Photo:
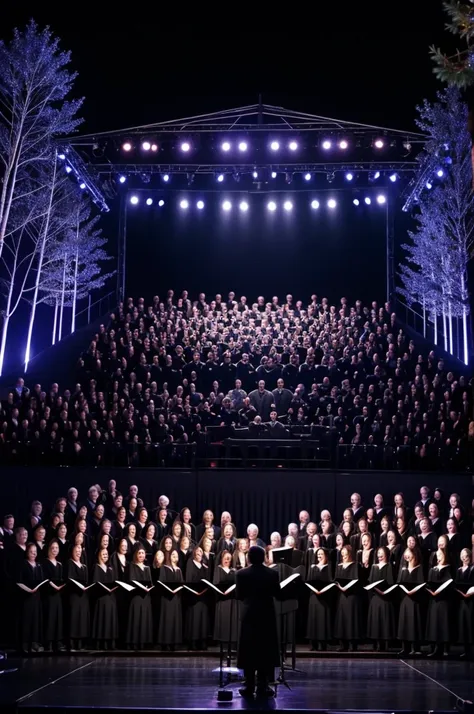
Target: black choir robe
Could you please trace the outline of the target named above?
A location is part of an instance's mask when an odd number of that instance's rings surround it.
[[[210,621],[209,602],[208,593],[199,596],[186,592],[185,628],[184,638],[189,643],[193,643],[200,642],[205,644],[209,635]],[[209,579],[208,568],[202,564],[200,568],[191,558],[187,563],[186,568],[185,582],[192,587],[201,583],[202,578]],[[195,590],[203,589],[201,586]]]
[[[433,596],[428,593],[428,610],[427,615],[425,640],[434,644],[449,643],[454,639],[453,634],[451,611],[452,605],[454,601],[453,596],[452,586],[448,585],[438,596]],[[450,566],[441,567],[437,566],[430,569],[428,575],[428,582],[427,589],[434,591],[443,583],[452,578]]]
[[[21,598],[20,605],[20,611],[21,615],[18,622],[19,631],[18,636],[22,646],[27,648],[33,643],[41,644],[43,640],[43,626],[41,589],[35,593],[27,593],[17,586],[17,597]],[[22,565],[20,576],[18,581],[32,590],[41,583],[45,579],[41,565],[36,563],[33,565],[26,561]],[[46,583],[43,587],[47,587]]]
[[[456,605],[457,615],[457,642],[466,646],[471,646],[474,642],[474,595],[466,598],[458,594]],[[474,586],[474,566],[470,566],[465,569],[461,567],[457,569],[455,579],[455,588],[464,593]]]
[[[422,610],[422,606],[425,601],[425,593],[421,590],[411,596],[407,595],[400,589],[402,596],[399,612],[397,638],[403,642],[410,642],[416,645],[422,641],[424,632]],[[423,566],[420,564],[410,572],[406,565],[401,569],[398,580],[398,584],[402,584],[409,590],[424,582]]]
[[[395,612],[393,596],[393,592],[386,596],[380,595],[373,588],[369,593],[370,600],[369,605],[367,623],[367,637],[375,641],[380,640],[388,641],[395,638]],[[391,564],[387,563],[381,567],[377,564],[372,565],[368,581],[369,584],[381,580],[385,581],[376,587],[382,592],[394,584],[393,570]]]
[[[162,646],[173,646],[181,644],[183,636],[182,595],[182,590],[175,594],[170,593],[167,589],[157,585],[161,591],[159,623],[158,630],[158,643]],[[170,589],[174,590],[182,585],[183,581],[182,571],[179,567],[174,568],[165,565],[160,568],[159,576],[159,580],[166,584]]]
[[[92,637],[96,642],[101,641],[115,641],[118,637],[118,616],[115,592],[110,592],[98,584],[94,589],[94,610],[92,626]],[[107,565],[105,571],[100,565],[96,563],[93,568],[92,579],[94,583],[102,583],[110,589],[115,587],[115,580],[113,568]]]
[[[318,596],[314,592],[310,591],[306,634],[306,638],[313,642],[321,642],[325,644],[333,638],[332,615],[332,605],[337,589],[334,585],[328,592]],[[307,577],[307,581],[318,591],[322,589],[332,581],[332,577],[331,568],[329,564],[321,566],[314,564],[309,567]]]
[[[221,642],[237,642],[238,637],[241,603],[235,597],[235,589],[227,595],[218,595],[216,592],[216,602],[214,622],[214,640]],[[235,583],[236,575],[236,571],[231,568],[227,573],[220,564],[215,571],[213,582],[224,592]]]
[[[69,638],[73,640],[79,640],[88,639],[90,632],[90,614],[89,591],[84,591],[76,586],[74,583],[68,582],[68,589],[69,596],[68,600]],[[87,586],[88,582],[88,570],[86,565],[78,566],[74,561],[69,560],[67,564],[67,577]]]
[[[150,568],[146,565],[142,567],[134,563],[130,563],[128,575],[130,584],[136,588],[130,592],[130,599],[126,635],[125,637],[127,645],[137,648],[153,642],[153,623],[150,594],[138,586],[134,585],[133,581],[137,581],[147,587],[152,586],[152,581]]]
[[[334,636],[341,641],[356,641],[364,638],[365,634],[365,629],[363,626],[363,606],[359,583],[357,583],[346,592],[339,591],[339,598],[336,610],[336,615],[334,629]],[[346,585],[353,580],[359,580],[359,565],[354,562],[344,568],[341,562],[336,568],[335,578],[342,586]]]
[[[51,644],[56,645],[62,641],[64,637],[64,631],[63,622],[64,618],[62,596],[63,590],[58,591],[49,584],[42,587],[44,624],[44,641],[47,647]],[[44,578],[49,580],[58,586],[64,584],[63,566],[58,560],[55,564],[47,558],[42,565]]]

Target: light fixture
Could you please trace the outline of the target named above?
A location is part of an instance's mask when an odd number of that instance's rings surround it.
[[[86,189],[86,185],[83,181],[79,186],[81,190],[85,190]]]
[[[187,199],[182,199],[180,202],[180,208],[184,210],[188,209],[189,205],[189,203]]]
[[[126,182],[126,176],[122,175],[119,178],[119,182],[122,184]]]
[[[312,177],[311,175],[312,174],[308,172],[304,174],[304,180],[306,181],[310,181]]]
[[[426,187],[429,191],[432,187],[432,183],[428,181],[426,184]]]
[[[245,201],[241,201],[239,205],[239,209],[243,212],[244,212],[248,211],[249,207],[249,204]]]
[[[353,200],[353,204],[356,206],[359,206],[360,204],[360,202],[358,198],[354,198]]]
[[[71,173],[72,169],[71,167],[72,166],[66,165],[65,169],[67,174]]]
[[[440,178],[444,176],[444,172],[443,169],[438,169],[436,173],[436,175]]]
[[[170,175],[168,174],[163,174],[163,176],[162,177],[164,182],[169,182],[170,178]]]
[[[239,151],[243,152],[247,151],[248,147],[248,146],[247,142],[243,141],[240,141],[238,145]]]
[[[381,139],[376,139],[374,143],[375,148],[380,149],[382,149],[384,146],[384,141]]]
[[[283,207],[285,211],[290,212],[293,208],[293,203],[290,201],[288,200],[284,202]]]
[[[202,200],[198,200],[200,201],[197,201],[196,206],[199,210],[201,210],[203,209],[205,204],[204,203]]]
[[[288,185],[292,183],[293,179],[293,173],[287,172],[285,174],[285,181]]]
[[[320,204],[318,200],[314,199],[311,203],[311,208],[316,210],[317,209],[319,208]]]
[[[227,141],[226,141],[222,143],[221,147],[222,151],[227,152],[230,150],[231,146],[229,142]]]
[[[153,199],[151,198],[147,198],[146,200],[146,204],[147,206],[151,206],[153,203]]]
[[[389,180],[393,183],[395,183],[397,181],[398,175],[395,173],[394,173],[389,176]]]
[[[343,150],[345,150],[348,148],[348,144],[347,140],[344,139],[339,142],[339,148]]]
[[[217,181],[221,183],[224,181],[224,175],[222,174],[218,174],[216,178]]]
[[[272,179],[275,179],[277,176],[277,172],[273,171],[272,171],[271,175]]]
[[[371,198],[367,196],[368,197],[365,197],[364,201],[366,205],[371,205]]]
[[[347,172],[345,175],[345,179],[348,181],[352,181],[354,177],[352,173],[351,172]]]
[[[66,157],[64,153],[62,153],[58,155],[58,158],[61,160],[65,160]]]
[[[277,206],[275,202],[274,201],[270,201],[267,205],[268,210],[272,212],[273,212],[276,210]]]
[[[297,142],[293,140],[292,142],[291,140],[288,146],[291,151],[296,151],[298,147],[298,146]]]
[[[330,198],[327,203],[328,208],[333,209],[335,209],[337,205],[336,199]]]
[[[139,202],[139,197],[135,195],[132,195],[130,199],[130,203],[133,205],[137,205]]]
[[[255,169],[252,174],[253,178],[256,179],[258,178],[258,173]]]
[[[152,143],[151,145],[151,149],[153,153],[154,152],[158,151],[158,145],[156,143]]]
[[[327,139],[322,142],[322,147],[324,150],[328,150],[331,148],[332,144],[330,140]]]
[[[386,202],[386,196],[382,194],[379,194],[376,199],[378,204],[381,205],[385,204]]]
[[[151,144],[149,141],[146,141],[142,142],[142,149],[145,151],[149,151],[151,148]]]
[[[132,145],[130,141],[127,141],[122,145],[122,149],[127,152],[131,151],[132,149]]]
[[[225,200],[222,205],[223,210],[227,212],[228,212],[231,210],[232,206],[231,202],[229,200]]]
[[[279,142],[274,140],[274,141],[271,142],[270,147],[272,151],[278,151],[280,147],[280,146]]]
[[[186,153],[189,152],[191,147],[189,142],[182,142],[181,146],[181,150]]]
[[[159,207],[163,207],[165,203],[166,202],[162,199],[160,199],[158,203]]]

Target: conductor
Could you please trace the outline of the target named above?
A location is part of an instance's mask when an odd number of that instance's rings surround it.
[[[275,608],[273,598],[279,594],[279,578],[276,572],[264,566],[264,549],[258,546],[249,548],[248,557],[249,566],[237,572],[236,579],[236,598],[243,601],[237,660],[238,667],[243,669],[246,682],[245,688],[239,690],[243,697],[253,697],[257,679],[257,688],[256,692],[258,697],[274,697],[274,690],[268,685],[274,678],[274,669],[279,663],[280,656],[279,651]]]

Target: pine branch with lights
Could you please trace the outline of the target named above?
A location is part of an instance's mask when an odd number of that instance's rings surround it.
[[[435,64],[434,73],[440,81],[464,89],[474,83],[474,0],[469,0],[469,4],[463,3],[456,0],[447,0],[443,6],[449,17],[449,22],[445,26],[447,31],[460,37],[466,44],[466,49],[457,51],[454,55],[448,56],[435,46],[430,47],[430,54]]]

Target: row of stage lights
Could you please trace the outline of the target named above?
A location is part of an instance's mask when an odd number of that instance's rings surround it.
[[[375,181],[381,177],[381,171],[369,172],[369,182]],[[229,175],[222,173],[215,173],[215,180],[219,183],[223,183]],[[349,171],[344,174],[345,181],[352,182],[357,176],[353,172]],[[309,182],[316,176],[310,172],[306,172],[301,174],[304,181]],[[295,173],[285,172],[285,177],[286,183],[290,184],[293,180]],[[167,184],[171,179],[171,175],[167,173],[161,173],[161,179]],[[391,182],[395,183],[399,177],[397,173],[392,173],[387,176]],[[336,172],[328,172],[327,178],[330,183],[334,180]],[[128,178],[124,175],[120,175],[118,179],[119,183],[124,184]],[[252,173],[253,179],[257,180],[259,177],[259,172],[255,169]],[[276,179],[279,174],[273,170],[270,175],[272,179]],[[188,178],[189,183],[195,177],[191,173]],[[234,180],[238,180],[241,176],[233,174]],[[441,176],[444,174],[441,169],[436,175]],[[432,187],[427,184],[428,189]]]
[[[282,142],[276,139],[271,139],[268,144],[268,148],[273,152],[277,152],[280,150],[288,150],[291,152],[297,152],[300,147],[299,143],[295,139],[288,142]],[[220,145],[220,148],[223,153],[228,153],[237,151],[241,153],[247,152],[250,149],[248,141],[241,140],[234,143],[228,140],[224,140]],[[344,151],[349,149],[351,145],[348,139],[342,139],[335,141],[333,139],[325,138],[319,143],[323,150],[328,151],[334,148]],[[139,147],[145,152],[157,152],[159,149],[158,143],[147,140],[143,140]],[[372,140],[372,147],[378,150],[381,150],[394,143],[380,137]],[[187,154],[193,150],[193,145],[191,141],[185,140],[178,145],[179,150],[185,154]],[[127,153],[131,152],[135,147],[131,140],[125,140],[122,145],[122,150]],[[408,149],[408,144],[404,147]]]
[[[357,197],[353,199],[353,204],[358,207],[363,203],[370,206],[374,200],[367,195],[362,201]],[[179,201],[179,208],[184,211],[189,209],[193,206],[190,200],[184,198]],[[222,211],[229,212],[233,209],[234,205],[228,198],[221,203]],[[286,200],[280,204],[284,211],[289,212],[293,211],[294,205],[291,200]],[[274,200],[269,200],[266,205],[267,210],[274,213],[280,205]],[[248,211],[250,207],[246,200],[242,200],[236,205],[240,211],[244,213]],[[375,203],[383,207],[387,202],[386,195],[380,194],[375,199]],[[329,198],[326,202],[327,208],[334,210],[337,206],[337,202],[335,198]],[[140,202],[140,197],[134,193],[129,199],[132,206],[137,206]],[[321,202],[313,198],[310,202],[310,207],[314,210],[321,208]],[[203,210],[205,206],[204,200],[197,200],[194,206],[199,210]],[[145,201],[146,206],[152,206],[154,203],[154,198],[148,197]],[[160,199],[157,205],[162,208],[165,204],[164,199]]]

